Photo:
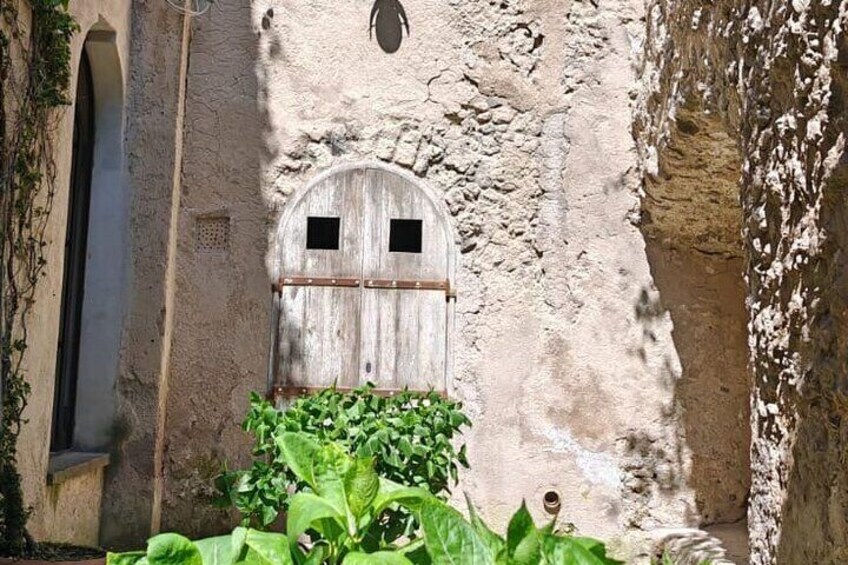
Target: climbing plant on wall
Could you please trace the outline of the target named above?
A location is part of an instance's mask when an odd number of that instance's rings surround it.
[[[78,27],[68,12],[68,0],[0,0],[0,406],[0,554],[15,556],[23,554],[31,543],[26,531],[28,512],[23,499],[20,475],[17,466],[17,442],[23,422],[22,418],[30,390],[24,362],[29,336],[28,321],[35,303],[36,287],[45,270],[46,232],[54,194],[56,171],[54,160],[53,139],[61,108],[69,103],[67,93],[71,77],[71,39]]]

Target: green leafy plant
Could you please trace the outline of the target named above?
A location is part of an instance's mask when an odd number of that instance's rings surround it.
[[[261,532],[238,527],[231,535],[210,538],[194,542],[180,535],[171,533],[161,534],[150,539],[146,551],[119,553],[108,553],[107,564],[112,565],[246,565],[293,565],[287,537],[281,534]]]
[[[221,506],[233,506],[241,512],[244,525],[268,527],[289,504],[289,491],[298,481],[280,447],[279,438],[286,432],[307,432],[322,441],[333,441],[358,456],[375,458],[377,472],[383,477],[402,484],[424,488],[436,495],[448,494],[451,483],[456,483],[459,466],[468,467],[465,446],[455,447],[455,439],[471,421],[463,414],[461,404],[441,398],[438,394],[405,392],[389,397],[375,395],[372,384],[346,393],[330,388],[316,395],[298,398],[286,411],[280,411],[256,394],[251,395],[251,407],[243,425],[244,429],[253,435],[255,460],[249,469],[226,472],[217,479],[216,485],[221,495],[217,502]],[[403,529],[410,527],[407,514],[402,512],[390,519],[394,528]]]
[[[238,528],[229,536],[194,543],[173,533],[150,540],[147,553],[136,552],[109,556],[109,563],[128,565],[146,560],[147,564],[264,563],[275,565],[294,563],[303,564],[410,563],[403,553],[413,551],[422,545],[420,541],[408,541],[402,546],[396,545],[397,537],[388,541],[381,530],[386,522],[380,519],[387,510],[403,505],[411,511],[433,496],[425,489],[402,486],[377,475],[372,457],[352,457],[340,445],[333,443],[320,444],[307,434],[290,432],[279,435],[277,443],[288,462],[289,469],[306,488],[291,498],[285,535]],[[304,544],[299,541],[307,533],[311,534],[311,542]]]
[[[440,565],[460,563],[478,565],[613,565],[619,563],[606,555],[605,545],[598,540],[555,533],[552,524],[537,528],[524,503],[509,522],[506,536],[499,536],[480,519],[469,500],[468,506],[470,519],[466,520],[459,512],[440,501],[428,500],[422,506],[420,513],[423,537],[431,564]]]
[[[524,504],[511,520],[505,536],[496,535],[479,517],[469,502],[469,520],[423,488],[404,486],[377,475],[372,457],[350,456],[340,444],[325,442],[321,444],[308,434],[288,432],[278,436],[278,445],[303,489],[291,497],[286,534],[266,533],[239,527],[231,535],[192,542],[177,534],[166,534],[150,539],[146,552],[134,552],[108,555],[108,565],[379,565],[612,565],[618,563],[607,556],[605,546],[597,540],[555,533],[552,524],[538,529]],[[409,536],[390,534],[385,517],[387,512],[401,507],[415,514],[419,528]]]
[[[416,509],[420,503],[432,496],[427,490],[398,484],[379,476],[374,467],[374,459],[370,457],[352,457],[339,444],[327,443],[321,446],[304,433],[285,433],[280,437],[279,445],[297,478],[308,487],[306,492],[299,492],[292,497],[287,518],[287,534],[294,553],[297,554],[296,541],[306,532],[313,531],[318,534],[312,551],[320,547],[328,563],[341,563],[348,554],[388,553],[408,551],[395,545],[400,535],[386,535],[385,521],[381,519],[385,511],[400,505],[410,510]]]

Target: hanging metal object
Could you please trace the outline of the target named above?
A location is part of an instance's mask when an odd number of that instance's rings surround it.
[[[191,16],[197,16],[205,14],[211,7],[213,0],[165,0],[170,6],[181,13]]]

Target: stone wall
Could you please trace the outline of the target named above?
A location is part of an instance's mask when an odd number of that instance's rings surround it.
[[[160,526],[162,434],[173,332],[174,306],[173,260],[176,223],[175,211],[179,201],[181,157],[183,89],[189,33],[186,20],[164,2],[148,0],[134,2],[132,11],[131,70],[127,91],[127,170],[133,195],[130,225],[131,281],[125,325],[119,377],[115,386],[116,414],[112,448],[112,464],[107,472],[101,535],[101,542],[110,546],[136,547]]]
[[[209,506],[211,480],[225,459],[232,466],[245,463],[249,444],[238,428],[250,390],[264,390],[270,294],[268,243],[289,195],[321,171],[340,163],[374,160],[409,169],[442,196],[453,220],[459,247],[455,396],[464,401],[475,425],[468,435],[472,468],[461,481],[488,518],[502,525],[524,498],[540,520],[542,493],[558,489],[564,501],[562,520],[575,522],[586,534],[609,536],[627,529],[738,519],[747,487],[743,316],[739,248],[708,259],[682,257],[685,280],[670,276],[668,246],[652,247],[653,236],[641,221],[639,160],[630,130],[635,67],[644,34],[643,3],[544,0],[503,2],[411,0],[404,2],[413,32],[391,56],[368,39],[368,2],[257,0],[250,4],[220,3],[193,24],[187,81],[185,147],[177,236],[173,332],[162,452],[162,526],[196,534],[227,529],[233,517]],[[213,252],[197,243],[200,230],[209,219],[229,225],[229,241]],[[700,430],[697,412],[700,392],[727,408],[707,410],[711,433]],[[695,328],[707,318],[716,328],[727,314],[739,322],[724,333]],[[145,350],[147,338],[132,336],[130,356]],[[148,43],[136,48],[150,53],[141,65],[158,60]],[[703,277],[707,282],[684,292],[684,284]],[[713,358],[721,359],[703,378],[700,372]],[[158,309],[147,309],[143,315],[152,322]],[[724,391],[721,374],[732,374]],[[135,235],[141,248],[146,231]]]
[[[132,278],[116,397],[113,459],[104,506],[103,541],[135,544],[160,527],[198,534],[227,528],[234,517],[210,508],[210,482],[223,462],[245,463],[249,444],[238,428],[250,390],[264,390],[269,306],[268,245],[288,196],[320,171],[344,162],[374,160],[409,169],[441,194],[453,218],[459,249],[455,396],[464,401],[476,427],[468,435],[472,467],[461,484],[494,522],[503,522],[523,497],[541,519],[541,493],[558,489],[564,500],[563,517],[589,534],[609,536],[625,530],[734,521],[743,515],[749,486],[746,418],[753,427],[749,517],[753,563],[842,562],[848,555],[848,479],[844,470],[848,408],[848,226],[845,184],[846,2],[797,0],[762,4],[743,0],[642,2],[406,0],[412,31],[395,54],[385,54],[367,35],[368,2],[257,0],[251,3],[218,3],[189,27],[164,2],[135,1],[129,45],[129,3],[82,1],[72,6],[84,31],[103,21],[115,30],[122,62],[129,62],[127,113],[128,176],[134,197],[131,224]],[[38,299],[29,369],[34,387],[20,451],[35,536],[48,538],[62,518],[47,512],[45,478],[60,288],[66,197],[59,193],[51,231],[50,269]],[[197,242],[205,221],[227,224],[227,241],[211,251]],[[67,181],[71,124],[65,119],[58,132],[60,184]],[[744,339],[747,333],[750,381],[745,378]],[[750,416],[744,400],[753,386]]]
[[[647,177],[656,175],[682,108],[693,104],[721,120],[728,134],[735,138],[742,157],[741,196],[747,264],[750,364],[753,382],[752,419],[752,486],[749,516],[752,563],[832,563],[846,560],[848,505],[844,459],[846,451],[845,392],[848,381],[847,321],[848,271],[844,254],[846,239],[846,194],[843,168],[845,139],[844,96],[846,3],[805,1],[761,3],[728,0],[705,6],[698,2],[655,2],[649,8],[645,64],[643,70],[644,94],[635,123]]]
[[[738,186],[741,161],[734,139],[724,131],[721,122],[693,109],[681,108],[658,164],[657,174],[646,177],[640,225],[645,236],[648,255],[657,287],[674,323],[674,336],[683,371],[676,394],[682,410],[682,423],[693,454],[691,482],[703,525],[735,522],[745,517],[750,480],[749,467],[750,423],[745,294],[743,279],[742,216]]]
[[[523,499],[541,520],[543,492],[557,489],[564,502],[561,518],[591,535],[614,536],[626,530],[734,521],[743,515],[748,487],[745,357],[740,209],[734,177],[747,153],[737,148],[739,98],[702,94],[672,127],[667,119],[679,92],[667,42],[678,27],[700,22],[681,5],[664,4],[650,13],[647,44],[643,2],[423,0],[405,0],[412,30],[396,54],[385,54],[367,32],[368,2],[257,0],[251,3],[217,2],[206,15],[189,21],[158,0],[141,0],[128,4],[89,2],[75,8],[85,31],[102,15],[117,32],[126,79],[126,174],[133,196],[129,232],[131,273],[111,438],[113,462],[107,471],[101,542],[135,546],[159,528],[197,535],[228,529],[235,517],[211,507],[212,480],[224,464],[245,465],[250,444],[239,428],[250,390],[264,391],[270,306],[269,249],[277,219],[292,192],[332,165],[376,160],[409,170],[444,198],[460,248],[453,395],[464,402],[476,426],[467,435],[472,468],[461,483],[489,519],[502,525]],[[63,516],[47,513],[44,484],[62,264],[55,247],[39,308],[31,371],[36,376],[30,422],[22,438],[22,462],[36,537],[46,537]],[[708,32],[696,28],[677,63],[701,67],[702,51],[730,60],[729,41],[697,42]],[[844,213],[833,189],[820,207],[835,231],[844,234]],[[58,196],[53,242],[62,240],[66,203]],[[842,338],[822,324],[817,342],[827,348]],[[211,248],[200,236],[212,225],[227,227]],[[836,280],[841,263],[831,261],[819,280]],[[630,132],[635,99],[641,154]],[[706,73],[718,92],[733,81]],[[649,94],[640,99],[639,64]],[[60,145],[66,149],[71,123],[65,122]],[[69,152],[64,152],[59,167],[66,177]],[[832,238],[821,253],[836,253]],[[764,505],[754,517],[766,522]]]

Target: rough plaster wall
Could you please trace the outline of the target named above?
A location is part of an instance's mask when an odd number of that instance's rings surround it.
[[[752,563],[840,563],[848,557],[848,478],[845,471],[846,435],[845,389],[848,384],[848,331],[846,246],[845,135],[844,103],[845,63],[844,35],[848,6],[845,2],[799,0],[763,3],[725,0],[706,7],[696,2],[657,2],[651,6],[644,73],[645,95],[637,115],[637,133],[646,173],[655,174],[676,113],[684,101],[692,99],[723,118],[729,130],[737,135],[743,158],[741,187],[747,260],[750,363],[754,387],[752,403],[752,488],[749,516]]]
[[[740,258],[719,259],[681,250],[670,250],[650,243],[648,253],[663,308],[667,309],[674,324],[673,337],[680,358],[681,374],[674,387],[675,401],[681,412],[680,423],[691,453],[692,461],[688,484],[694,490],[700,525],[735,522],[745,518],[750,481],[749,449],[750,435],[749,384],[746,369],[746,318],[744,285],[742,280],[743,262]]]
[[[214,479],[226,461],[231,468],[249,463],[250,441],[238,426],[248,409],[248,392],[265,390],[269,342],[270,288],[264,262],[271,217],[260,187],[263,125],[257,105],[257,82],[254,64],[257,38],[250,25],[250,6],[246,3],[220,3],[206,17],[195,19],[191,45],[190,74],[187,87],[185,142],[178,255],[175,336],[167,413],[165,473],[167,486],[162,508],[164,530],[177,528],[190,534],[229,529],[233,518],[210,505]],[[230,239],[217,250],[204,243],[199,231],[209,218],[228,221]]]
[[[221,460],[243,461],[247,445],[237,430],[249,389],[263,389],[268,306],[267,271],[262,260],[276,218],[291,193],[323,169],[348,161],[382,160],[411,170],[444,196],[460,242],[455,391],[476,423],[468,436],[472,469],[462,483],[489,518],[502,525],[524,497],[540,519],[542,494],[553,487],[564,499],[563,518],[590,534],[609,535],[626,528],[701,522],[693,491],[688,485],[691,458],[674,389],[682,371],[668,310],[642,315],[659,297],[639,227],[637,157],[629,129],[633,55],[644,32],[640,1],[595,5],[591,1],[534,1],[406,0],[413,32],[396,55],[385,55],[367,36],[368,2],[260,0],[249,9],[221,3],[195,24],[191,53],[173,369],[168,407],[164,525],[195,533],[226,527],[207,506],[208,480]],[[198,216],[229,216],[232,231],[229,249],[219,255],[199,253],[193,229]],[[251,96],[259,99],[259,116],[250,109]]]
[[[91,547],[97,547],[99,543],[100,525],[104,470],[99,468],[69,479],[60,484],[47,487],[43,512],[45,528],[51,541]]]
[[[159,405],[162,354],[165,347],[164,330],[166,286],[165,277],[171,212],[178,87],[182,18],[162,1],[133,1],[131,37],[130,72],[127,89],[127,164],[133,199],[131,217],[131,263],[132,279],[118,381],[116,387],[117,405],[111,464],[107,469],[101,536],[103,544],[136,546],[150,534],[152,517],[155,438]]]
[[[62,291],[63,257],[68,201],[73,123],[73,110],[69,108],[61,114],[54,141],[57,171],[56,182],[57,189],[46,235],[49,245],[45,257],[48,267],[38,287],[30,327],[30,341],[25,366],[25,370],[32,389],[28,407],[24,414],[27,423],[23,428],[19,442],[19,461],[26,501],[33,509],[29,524],[30,532],[36,539],[53,539],[57,536],[61,537],[49,505],[50,495],[46,482],[50,440],[59,320]],[[127,61],[130,2],[109,0],[76,0],[70,8],[82,31],[74,36],[72,46],[74,75],[71,83],[74,90],[76,83],[76,71],[84,40],[89,29],[101,19],[115,29],[117,45],[122,61]],[[88,530],[97,528],[96,515],[86,514],[88,521],[80,526]],[[61,515],[60,520],[68,520],[69,516]],[[69,510],[71,504],[61,510]],[[87,492],[82,501],[89,497]]]

